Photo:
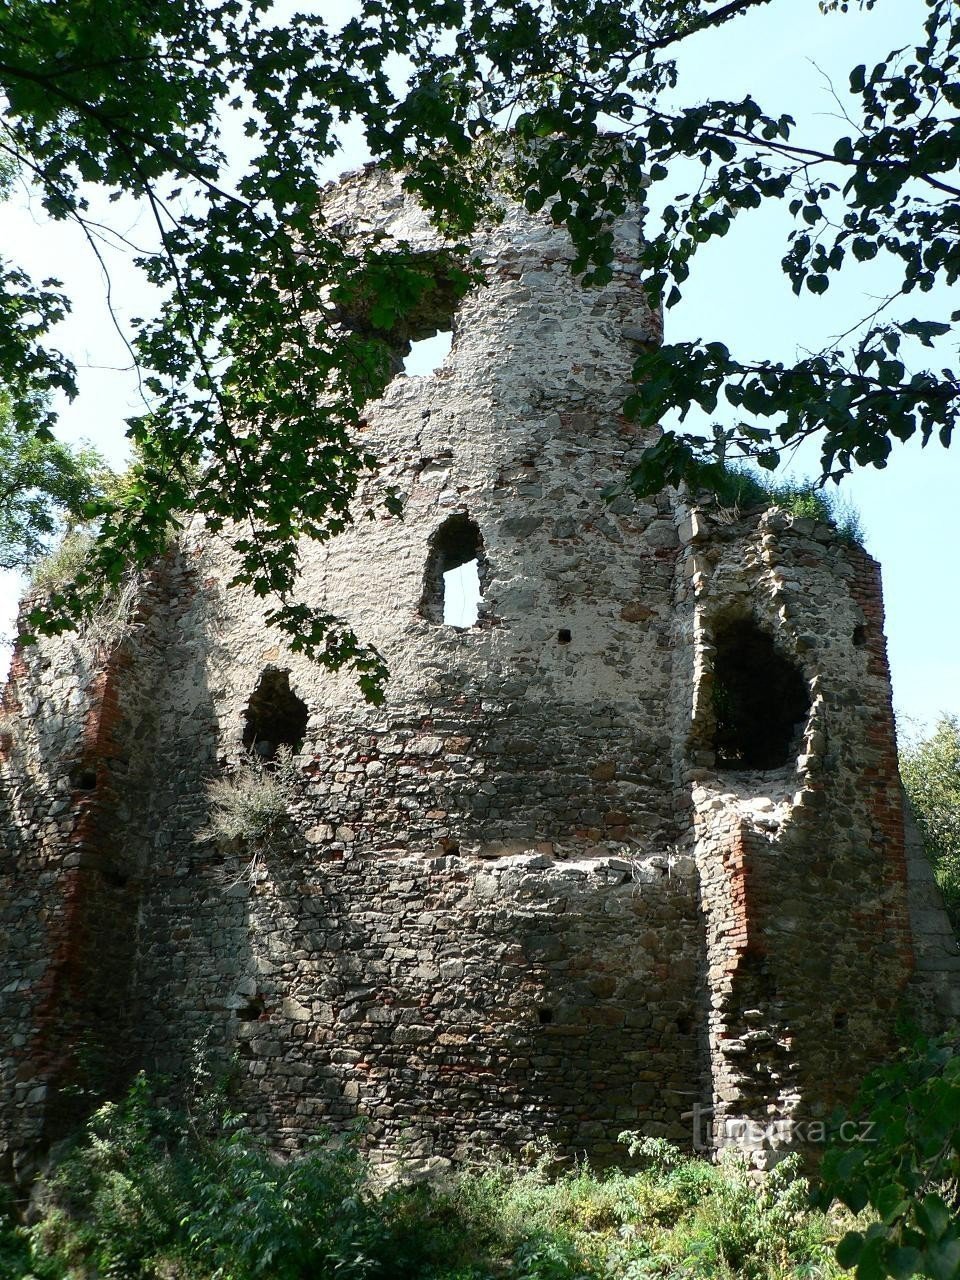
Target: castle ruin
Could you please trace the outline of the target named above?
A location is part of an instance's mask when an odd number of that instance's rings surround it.
[[[479,232],[472,247],[486,278],[451,311],[398,338],[398,362],[410,338],[451,325],[452,352],[430,377],[396,376],[366,417],[365,444],[382,463],[357,509],[373,505],[384,482],[402,494],[403,516],[358,521],[330,543],[303,546],[303,598],[347,619],[386,656],[391,678],[383,707],[363,703],[350,673],[331,674],[283,648],[264,626],[264,602],[226,586],[233,574],[226,543],[195,528],[142,585],[133,623],[116,643],[82,632],[17,650],[6,692],[0,866],[0,1150],[13,1176],[77,1120],[76,1089],[117,1087],[137,1068],[183,1080],[198,1042],[235,1063],[240,1106],[279,1149],[363,1119],[374,1152],[436,1163],[549,1135],[565,1150],[611,1162],[620,1130],[745,1148],[760,1167],[800,1141],[889,1049],[898,1007],[958,1012],[957,953],[920,849],[904,827],[877,564],[829,526],[771,509],[729,513],[668,490],[654,500],[603,499],[650,442],[620,415],[637,351],[660,337],[633,260],[639,228],[629,213],[618,222],[613,282],[583,289],[571,275],[567,232],[510,204],[503,222]],[[289,823],[261,847],[200,839],[209,819],[208,783],[284,746],[292,753]],[[443,242],[393,175],[371,168],[330,190],[325,213],[360,237],[436,254]],[[473,563],[482,597],[472,626],[443,621],[449,573]]]

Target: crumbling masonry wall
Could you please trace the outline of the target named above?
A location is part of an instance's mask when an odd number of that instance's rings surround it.
[[[60,638],[19,653],[6,695],[18,741],[8,743],[0,910],[4,925],[0,1149],[25,1162],[67,1126],[64,1083],[104,1089],[137,1066],[185,1079],[196,1042],[236,1065],[236,1090],[251,1119],[282,1148],[363,1117],[371,1149],[437,1163],[494,1145],[515,1149],[546,1131],[568,1150],[611,1161],[626,1127],[689,1143],[693,1114],[709,1113],[708,1136],[770,1161],[888,1048],[895,1004],[920,975],[944,1007],[955,999],[955,967],[928,884],[910,894],[918,906],[912,928],[876,566],[829,529],[760,510],[734,519],[668,491],[654,501],[604,500],[648,441],[619,414],[637,349],[660,336],[635,269],[636,222],[620,221],[613,282],[585,290],[571,277],[566,233],[508,204],[504,222],[479,234],[472,249],[487,278],[456,308],[452,352],[429,378],[398,376],[366,414],[365,443],[382,470],[357,497],[361,512],[391,483],[403,495],[404,517],[359,521],[327,546],[304,546],[303,597],[347,618],[386,655],[392,677],[383,707],[362,704],[349,674],[329,675],[277,645],[263,625],[264,603],[233,589],[226,546],[196,528],[144,586],[140,614],[117,648]],[[799,677],[809,709],[775,768],[743,769],[718,746],[712,640],[729,621],[757,630]],[[268,761],[286,732],[296,751],[287,827],[262,847],[205,841],[209,779],[237,772],[251,749]],[[328,191],[326,216],[360,238],[435,255],[444,245],[392,176],[369,169]],[[483,597],[476,626],[443,625],[436,545],[449,519],[477,533]],[[280,716],[251,731],[272,697],[288,700],[292,727]]]

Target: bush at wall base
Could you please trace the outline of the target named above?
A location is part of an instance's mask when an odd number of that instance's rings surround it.
[[[870,1210],[876,1219],[864,1229],[847,1231],[837,1248],[837,1259],[844,1268],[856,1270],[857,1280],[903,1280],[917,1273],[935,1280],[960,1280],[960,1038],[956,1032],[936,1040],[912,1037],[894,1061],[869,1075],[859,1098],[859,1113],[866,1121],[851,1127],[861,1136],[854,1142],[835,1141],[825,1157],[814,1204],[824,1212],[837,1199],[858,1215]]]

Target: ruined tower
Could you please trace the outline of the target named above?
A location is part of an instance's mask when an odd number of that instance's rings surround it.
[[[7,693],[0,911],[3,920],[0,1145],[14,1163],[59,1134],[75,1114],[68,1085],[107,1090],[137,1067],[184,1079],[197,1041],[236,1066],[239,1103],[279,1147],[364,1117],[372,1150],[437,1161],[550,1134],[563,1148],[611,1161],[620,1130],[742,1145],[761,1163],[795,1141],[888,1049],[897,1005],[915,989],[928,1006],[956,1001],[949,937],[918,854],[905,845],[876,564],[832,528],[770,509],[728,513],[669,490],[653,501],[603,500],[647,442],[620,414],[637,350],[660,336],[633,263],[638,227],[627,214],[618,225],[613,282],[586,290],[571,276],[567,233],[513,206],[472,245],[487,280],[426,328],[452,327],[452,351],[430,377],[397,375],[368,414],[365,441],[382,465],[358,509],[387,481],[403,496],[403,517],[359,521],[327,546],[304,546],[303,598],[349,620],[390,664],[386,704],[365,705],[350,674],[330,675],[284,649],[264,626],[262,602],[225,586],[233,574],[226,545],[196,528],[143,586],[133,622],[119,638],[63,637],[17,653]],[[288,822],[260,844],[205,841],[210,781],[286,745],[292,753]],[[356,233],[430,254],[443,246],[395,177],[371,168],[328,192],[326,216]],[[477,619],[451,624],[444,600],[451,570],[474,563],[481,595]]]

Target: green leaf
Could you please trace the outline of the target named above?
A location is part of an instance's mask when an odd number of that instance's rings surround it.
[[[889,1272],[896,1280],[907,1280],[918,1271],[923,1255],[918,1248],[900,1246],[890,1249],[886,1255],[886,1261]]]
[[[843,1269],[848,1270],[856,1266],[863,1249],[864,1237],[859,1231],[850,1231],[845,1234],[838,1244],[836,1250],[836,1258],[838,1263]]]
[[[931,339],[938,336],[943,336],[951,331],[951,324],[933,321],[921,321],[914,318],[898,326],[903,333],[919,337],[923,345],[929,347],[933,346]]]
[[[931,1240],[939,1240],[945,1234],[951,1223],[951,1215],[949,1209],[940,1196],[930,1192],[916,1208],[915,1215],[918,1225]]]
[[[840,1198],[854,1214],[861,1212],[869,1202],[869,1188],[867,1182],[857,1179],[840,1191]]]
[[[924,1267],[935,1280],[958,1280],[960,1276],[960,1240],[954,1239],[934,1245],[927,1250],[924,1260]]]

